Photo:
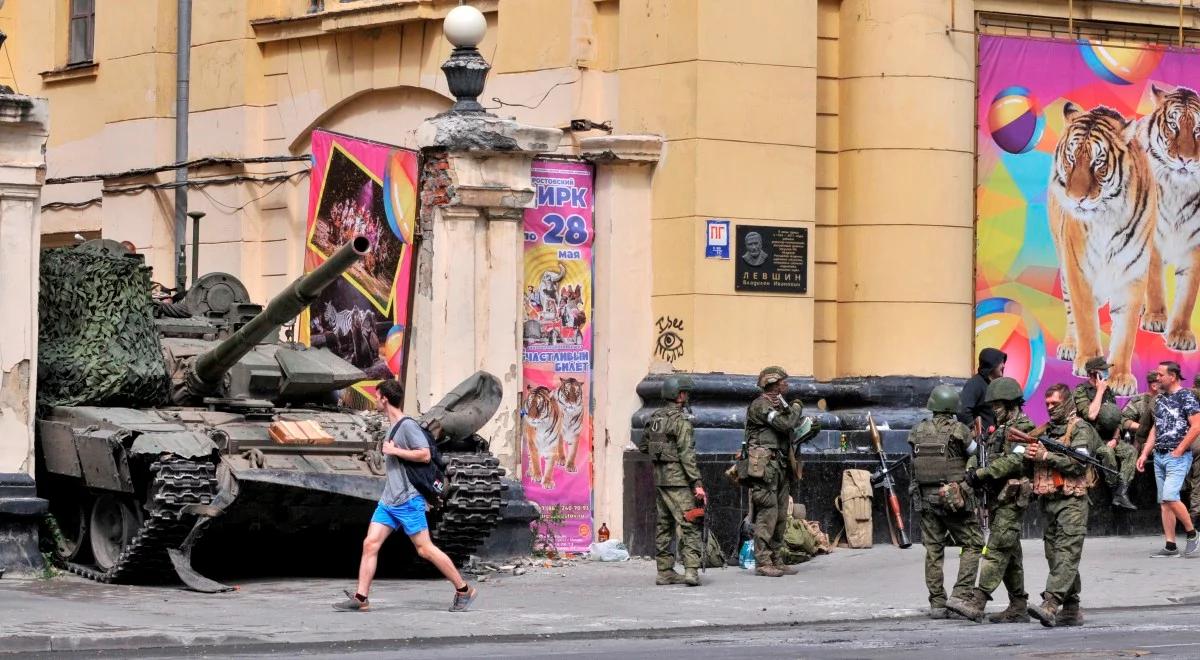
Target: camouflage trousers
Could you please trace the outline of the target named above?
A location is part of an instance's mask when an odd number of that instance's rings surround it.
[[[1021,531],[1024,509],[1012,502],[995,506],[990,513],[990,536],[979,566],[979,588],[989,595],[993,593],[1002,582],[1005,586],[1010,601],[1027,599],[1028,595],[1024,587],[1023,557],[1021,543]]]
[[[766,478],[752,480],[750,487],[750,496],[754,509],[754,544],[756,565],[761,566],[783,563],[780,554],[787,525],[789,488],[790,484],[779,467],[773,465],[767,468]]]
[[[1078,603],[1080,599],[1081,583],[1079,568],[1087,528],[1089,501],[1087,497],[1075,497],[1060,495],[1050,495],[1040,498],[1043,522],[1045,526],[1044,537],[1044,546],[1049,568],[1045,592],[1054,596],[1061,604]]]
[[[1107,472],[1104,473],[1104,479],[1111,488],[1122,482],[1128,483],[1132,481],[1136,469],[1137,452],[1131,444],[1122,441],[1118,441],[1115,448],[1110,447],[1106,444],[1102,444],[1095,452],[1096,456],[1105,466],[1118,471],[1119,476],[1115,476]]]
[[[951,594],[963,598],[974,585],[983,542],[981,530],[974,509],[945,514],[926,503],[921,513],[922,542],[925,548],[925,575],[931,608],[943,608],[947,599],[944,583],[944,554],[946,546],[957,546],[962,548],[957,576]]]
[[[1200,518],[1200,456],[1194,456],[1190,471],[1185,481],[1185,490],[1190,491],[1187,501],[1188,510],[1194,522]]]
[[[684,513],[696,506],[692,489],[685,487],[656,487],[657,518],[656,523],[656,560],[658,571],[673,570],[676,562],[675,556],[671,550],[671,545],[676,536],[676,529],[679,533],[679,551],[685,568],[699,568],[701,564],[701,527],[684,519]]]

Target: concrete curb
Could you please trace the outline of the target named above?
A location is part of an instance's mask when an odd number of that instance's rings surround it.
[[[842,618],[742,624],[725,624],[632,628],[605,630],[568,631],[555,633],[457,635],[396,638],[301,641],[282,641],[268,637],[243,635],[144,634],[112,635],[18,635],[0,636],[0,657],[32,653],[102,651],[117,651],[221,648],[222,654],[280,652],[302,644],[307,650],[336,650],[352,644],[355,651],[383,650],[410,647],[440,647],[479,643],[522,643],[527,642],[622,638],[633,633],[643,637],[658,637],[694,634],[714,634],[750,630],[779,630],[805,625],[842,625],[864,622],[863,618]],[[1090,612],[1115,612],[1139,610],[1175,609],[1192,603],[1169,603],[1154,605],[1086,608]],[[896,610],[894,615],[873,613],[865,618],[869,621],[917,619],[926,617],[922,609]]]

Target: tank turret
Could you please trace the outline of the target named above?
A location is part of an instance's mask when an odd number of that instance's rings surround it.
[[[280,375],[284,380],[274,393],[271,387],[258,387],[259,392],[291,396],[320,391],[331,391],[365,378],[364,374],[327,351],[301,351],[280,347],[274,350],[276,365],[247,365],[248,373],[236,383],[230,377],[230,372],[263,342],[315,301],[320,293],[348,270],[369,251],[371,245],[367,238],[359,236],[338,250],[315,270],[299,278],[271,300],[266,307],[232,334],[211,348],[177,365],[175,383],[171,397],[176,404],[185,404],[213,394],[251,398],[255,393],[253,386],[255,379],[279,382]],[[316,382],[305,376],[306,366],[320,375]]]

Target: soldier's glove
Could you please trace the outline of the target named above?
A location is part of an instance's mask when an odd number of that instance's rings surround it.
[[[984,481],[981,477],[976,469],[968,469],[965,474],[965,481],[971,488],[980,489],[984,485]]]

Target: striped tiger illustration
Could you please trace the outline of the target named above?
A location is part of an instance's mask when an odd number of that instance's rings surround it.
[[[555,394],[546,386],[537,386],[527,391],[524,404],[524,423],[523,427],[529,455],[532,480],[540,483],[543,488],[549,490],[554,488],[553,471],[556,463],[561,464],[564,455],[562,443],[562,414]]]
[[[565,452],[565,467],[568,472],[573,473],[577,471],[576,463],[579,440],[583,427],[584,407],[583,384],[574,377],[560,378],[560,386],[553,392],[562,414],[562,442]]]
[[[1085,363],[1089,358],[1106,355],[1101,340],[1099,309],[1107,302],[1112,322],[1107,360],[1113,365],[1108,384],[1118,397],[1136,393],[1138,384],[1130,369],[1138,325],[1138,316],[1146,294],[1148,266],[1154,249],[1153,236],[1158,193],[1145,154],[1137,144],[1132,125],[1117,112],[1102,105],[1085,112],[1070,101],[1062,108],[1067,123],[1057,146],[1048,187],[1047,208],[1050,227],[1060,262],[1067,329],[1057,354],[1059,359],[1072,361],[1075,376],[1086,377]]]
[[[1146,308],[1141,327],[1150,332],[1165,333],[1166,347],[1179,351],[1194,351],[1198,346],[1190,321],[1200,287],[1200,96],[1193,90],[1181,86],[1169,93],[1152,84],[1156,109],[1138,121],[1137,138],[1147,155],[1150,168],[1157,183],[1158,201],[1154,251],[1151,255],[1147,287]],[[1163,268],[1165,264],[1174,265],[1176,275],[1175,298],[1168,317],[1166,306]]]

